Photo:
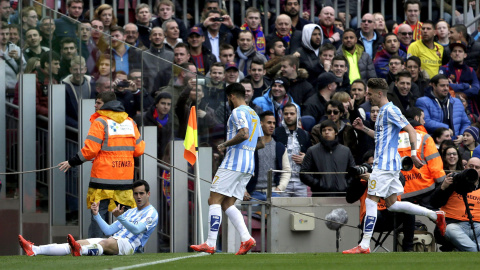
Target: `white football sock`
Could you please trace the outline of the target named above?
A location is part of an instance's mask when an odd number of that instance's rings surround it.
[[[82,255],[94,256],[98,256],[103,255],[103,247],[99,244],[91,244],[89,245],[81,246],[82,250],[81,249]]]
[[[251,237],[250,233],[249,233],[242,214],[241,213],[234,205],[231,205],[225,212],[230,220],[233,224],[237,231],[239,232],[241,239],[242,242],[249,240]]]
[[[369,248],[370,246],[370,241],[373,234],[374,229],[377,217],[377,202],[374,201],[368,198],[365,199],[366,212],[365,219],[364,218],[363,237],[360,246],[365,249]]]
[[[218,235],[218,231],[220,227],[222,220],[222,214],[221,205],[217,204],[213,204],[209,206],[209,222],[208,224],[209,228],[208,237],[206,242],[208,246],[212,247],[216,247],[216,244]]]
[[[35,255],[41,255],[58,256],[62,256],[70,254],[70,249],[69,244],[65,243],[63,244],[51,244],[47,245],[33,246],[32,249],[34,251]]]
[[[390,211],[395,212],[400,212],[415,215],[426,216],[432,220],[436,222],[437,216],[435,212],[426,208],[409,202],[403,201],[397,201],[387,209]]]

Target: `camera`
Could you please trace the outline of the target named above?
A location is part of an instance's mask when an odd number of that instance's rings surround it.
[[[363,163],[363,164],[351,167],[350,166],[347,170],[349,176],[352,177],[358,176],[367,173],[372,173],[372,169],[371,165],[367,163]]]
[[[466,195],[476,189],[476,187],[475,183],[477,182],[478,178],[478,174],[476,170],[472,169],[466,169],[465,171],[452,173],[454,191],[459,194],[462,195]]]
[[[117,85],[117,87],[121,87],[124,88],[129,87],[130,84],[129,83],[127,80],[124,80],[120,81]]]
[[[223,22],[224,20],[224,18],[222,17],[216,17],[212,19],[212,21],[217,22]]]

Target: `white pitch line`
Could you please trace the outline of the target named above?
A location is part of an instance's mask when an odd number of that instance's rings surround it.
[[[114,268],[111,270],[121,270],[132,269],[147,266],[158,264],[166,263],[179,260],[197,257],[205,256],[211,254],[204,253],[200,253],[198,254],[181,257],[179,257],[168,259],[162,260],[146,263],[128,266],[122,267]]]

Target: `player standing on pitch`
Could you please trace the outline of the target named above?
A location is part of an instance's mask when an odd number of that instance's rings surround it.
[[[222,210],[224,211],[239,233],[242,241],[240,248],[236,255],[245,255],[256,243],[249,233],[241,213],[234,205],[236,200],[243,200],[245,190],[246,186],[254,172],[254,151],[264,147],[263,138],[263,134],[259,118],[254,110],[245,104],[245,89],[241,83],[233,83],[226,88],[226,93],[229,105],[233,110],[228,120],[227,127],[227,141],[218,145],[218,151],[228,150],[213,180],[210,190],[210,196],[208,200],[209,206],[209,229],[207,241],[199,245],[191,245],[192,250],[214,254],[216,250],[216,242],[222,218]]]
[[[401,212],[414,215],[426,216],[436,223],[442,235],[445,234],[446,225],[444,211],[439,211],[435,212],[426,208],[404,201],[397,201],[397,194],[403,193],[403,186],[399,179],[401,164],[401,159],[397,149],[398,145],[399,133],[402,129],[408,133],[411,147],[411,157],[415,166],[419,168],[425,164],[417,158],[416,151],[416,133],[414,129],[400,112],[400,109],[387,100],[388,85],[384,79],[378,78],[373,78],[368,80],[368,97],[372,106],[380,106],[380,111],[375,126],[375,131],[363,126],[363,121],[359,118],[354,120],[353,125],[356,129],[362,129],[371,137],[375,138],[375,148],[373,170],[368,181],[368,188],[367,197],[365,201],[366,208],[366,212],[363,231],[363,238],[360,244],[352,249],[343,251],[344,254],[370,253],[370,242],[377,217],[377,204],[380,198],[385,198],[388,211],[397,212]]]

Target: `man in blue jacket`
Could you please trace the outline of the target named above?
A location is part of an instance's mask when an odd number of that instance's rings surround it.
[[[425,91],[425,96],[420,98],[416,102],[416,106],[424,111],[425,117],[425,127],[430,134],[436,129],[442,127],[447,128],[453,131],[453,135],[454,141],[457,145],[462,142],[463,137],[462,135],[465,129],[471,124],[465,112],[462,102],[457,98],[451,97],[449,91],[449,80],[443,74],[438,74],[431,79],[430,86]]]

